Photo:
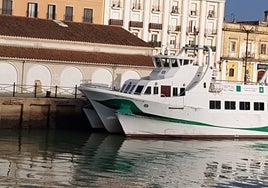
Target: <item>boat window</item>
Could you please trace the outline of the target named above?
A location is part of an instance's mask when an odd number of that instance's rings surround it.
[[[155,63],[156,67],[161,67],[161,62],[160,58],[155,57],[157,58],[155,58]]]
[[[170,59],[166,58],[162,58],[163,63],[164,67],[169,67],[169,65]]]
[[[178,60],[176,59],[171,59],[172,67],[178,67]]]
[[[132,92],[136,85],[132,85],[132,86],[129,92],[127,93],[132,93]]]
[[[254,110],[257,111],[264,111],[264,103],[262,102],[254,102]]]
[[[151,94],[151,86],[148,86],[145,91],[144,94]]]
[[[250,102],[241,101],[240,103],[239,101],[239,109],[242,110],[250,110]]]
[[[181,67],[183,64],[183,60],[181,59],[179,59],[180,65]]]
[[[221,109],[221,101],[215,100],[216,101],[212,100],[210,101],[209,102],[209,109]]]
[[[141,92],[144,87],[143,85],[138,85],[134,93],[134,94],[138,94],[137,95],[141,93]]]
[[[185,59],[183,65],[188,65],[189,64],[189,60]]]
[[[225,101],[225,110],[235,110],[236,108],[236,102],[234,101]]]
[[[163,85],[161,87],[161,97],[170,97],[171,95],[171,86]]]
[[[124,89],[124,93],[127,93],[129,90],[131,86],[131,81],[127,86],[125,90]]]
[[[180,88],[180,96],[185,96],[185,88]]]
[[[175,87],[173,89],[173,96],[178,96],[178,89],[179,88]]]
[[[153,90],[153,94],[157,94],[156,95],[159,93],[158,90],[158,86],[154,86]]]
[[[124,85],[122,86],[120,92],[123,92],[126,86],[126,84],[122,84]]]

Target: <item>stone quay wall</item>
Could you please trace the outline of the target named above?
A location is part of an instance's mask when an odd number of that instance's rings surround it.
[[[9,97],[0,97],[0,129],[17,129],[21,128],[30,129],[40,129],[44,128],[53,129],[82,129],[90,127],[86,118],[82,110],[82,106],[85,104],[85,100],[82,98],[73,99],[55,98],[43,98]]]

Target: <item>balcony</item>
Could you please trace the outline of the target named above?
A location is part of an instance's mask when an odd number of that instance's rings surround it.
[[[168,32],[176,32],[174,33],[181,31],[181,26],[179,26],[169,25],[168,30]]]
[[[162,30],[162,24],[156,23],[149,23],[149,29]]]
[[[109,21],[109,25],[112,25],[123,26],[123,20],[115,19],[110,19]]]
[[[143,22],[131,21],[129,23],[129,27],[143,28]]]
[[[203,45],[205,46],[203,47],[207,47],[211,48],[211,49],[214,53],[216,50],[216,46]]]
[[[150,41],[147,43],[154,47],[161,47],[161,41]]]

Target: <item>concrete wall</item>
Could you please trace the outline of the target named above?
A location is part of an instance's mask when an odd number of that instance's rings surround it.
[[[85,102],[83,99],[68,99],[46,98],[28,98],[6,97],[2,97],[0,100],[0,129],[7,128],[18,129],[16,128],[38,129],[42,128],[57,129],[86,129],[90,127],[88,122],[81,108]]]

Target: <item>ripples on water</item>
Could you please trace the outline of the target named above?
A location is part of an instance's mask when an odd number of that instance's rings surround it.
[[[122,136],[97,133],[92,133],[68,131],[25,131],[19,132],[2,130],[0,134],[0,186],[7,187],[118,187],[142,187],[151,188],[176,187],[268,187],[268,140],[172,140],[126,139]]]

